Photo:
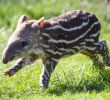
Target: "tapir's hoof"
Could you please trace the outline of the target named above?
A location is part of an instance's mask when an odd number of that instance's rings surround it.
[[[9,69],[8,69],[4,71],[4,75],[10,76],[9,77],[13,75],[13,71]]]
[[[109,59],[109,63],[106,63],[106,66],[109,67],[110,67],[110,61]],[[110,57],[108,58],[110,59]]]
[[[49,88],[47,87],[40,86],[40,90],[45,90]]]

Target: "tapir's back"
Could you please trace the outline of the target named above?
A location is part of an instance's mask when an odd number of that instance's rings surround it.
[[[96,16],[90,13],[82,11],[77,10],[72,12],[73,11],[67,12],[67,13],[54,18],[50,19],[46,21],[45,22],[45,26],[42,34],[43,40],[42,44],[41,44],[46,51],[49,52],[53,52],[53,54],[57,54],[54,52],[60,52],[59,54],[60,56],[64,54],[73,53],[77,52],[86,47],[88,47],[85,45],[87,45],[91,46],[93,43],[97,43],[99,38],[100,24]]]
[[[65,35],[66,37],[66,33],[69,37],[67,38],[72,39],[74,39],[78,37],[87,31],[87,29],[91,28],[92,25],[92,29],[94,26],[97,31],[97,29],[100,30],[100,24],[98,20],[95,15],[92,14],[87,12],[76,10],[77,11],[73,11],[67,12],[67,13],[57,17],[53,18],[52,18],[46,22],[45,27],[48,34],[50,31],[51,35],[53,33],[54,35],[57,34],[61,36],[57,36],[60,38],[58,39],[63,38],[63,40]],[[95,33],[96,33],[96,32],[92,30],[91,32],[88,32],[92,34]]]

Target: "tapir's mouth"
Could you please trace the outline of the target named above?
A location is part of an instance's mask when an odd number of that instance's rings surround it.
[[[11,61],[16,57],[14,56],[12,56],[10,60]]]
[[[3,63],[6,64],[8,63],[8,61],[3,59]]]
[[[11,61],[15,58],[14,57],[13,55],[10,59],[6,58],[3,58],[3,63],[6,64],[10,61]]]

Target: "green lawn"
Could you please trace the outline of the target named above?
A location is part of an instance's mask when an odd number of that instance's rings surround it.
[[[0,99],[7,100],[11,100],[9,99],[15,100],[19,99],[26,100],[38,100],[36,99],[42,100],[46,100],[44,99],[51,100],[104,100],[110,100],[110,68],[105,68],[107,69],[102,70],[97,67],[94,67],[90,59],[87,57],[81,54],[77,54],[67,58],[62,58],[56,68],[54,73],[52,75],[49,88],[45,90],[41,90],[39,87],[39,78],[42,71],[42,64],[41,60],[36,61],[34,64],[27,66],[15,75],[11,77],[8,77],[3,75],[3,71],[14,64],[14,61],[6,65],[4,65],[0,59]],[[28,15],[31,19],[38,19],[44,15],[45,19],[55,16],[56,16],[67,11],[78,9],[84,10],[95,13],[96,14],[100,21],[102,25],[100,40],[106,40],[108,44],[110,51],[110,4],[105,4],[100,0],[46,0],[26,0],[22,0],[22,3],[18,2],[14,0],[0,0],[0,53],[0,57],[1,57],[3,50],[4,49],[9,37],[12,33],[16,26],[18,18],[20,17],[20,15],[24,14]]]

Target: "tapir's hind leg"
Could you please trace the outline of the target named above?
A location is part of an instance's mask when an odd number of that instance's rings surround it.
[[[100,43],[99,41],[97,48],[96,52],[97,52],[102,55],[103,61],[105,64],[105,65],[110,66],[110,62],[109,51],[107,46],[106,41],[101,41]]]
[[[91,52],[87,51],[86,52],[82,52],[83,54],[89,57],[90,57],[90,59],[94,62],[92,63],[96,66],[99,66],[100,68],[104,68],[105,66],[103,62],[101,60],[97,54],[92,54]]]
[[[110,62],[109,51],[107,46],[106,41],[102,41],[100,42],[91,44],[90,46],[87,46],[86,50],[87,50],[93,54],[100,54],[102,57],[103,61],[105,65],[110,66]]]

